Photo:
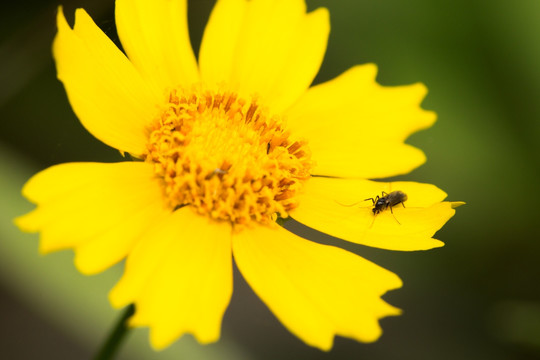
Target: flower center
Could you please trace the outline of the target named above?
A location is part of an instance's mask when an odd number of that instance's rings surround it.
[[[166,108],[157,120],[149,138],[145,160],[153,164],[157,176],[163,179],[165,195],[172,208],[190,205],[199,213],[218,219],[241,225],[254,221],[265,224],[273,223],[278,216],[287,217],[289,211],[298,206],[297,195],[302,187],[302,183],[310,177],[311,160],[310,153],[305,141],[292,139],[281,117],[270,114],[253,99],[247,101],[230,92],[188,91],[177,89],[170,92]]]

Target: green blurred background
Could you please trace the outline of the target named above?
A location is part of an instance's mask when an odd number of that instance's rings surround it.
[[[406,253],[383,251],[346,243],[300,228],[318,241],[342,246],[397,273],[404,281],[404,287],[385,296],[389,302],[405,310],[402,317],[383,319],[384,336],[375,344],[363,344],[337,337],[333,350],[327,354],[307,346],[286,331],[236,273],[235,292],[224,319],[222,340],[214,345],[200,346],[188,335],[164,352],[156,353],[149,349],[146,329],[132,332],[121,354],[121,359],[480,359],[540,359],[540,237],[537,230],[540,139],[540,2],[536,0],[419,0],[337,1],[307,0],[311,9],[322,6],[330,8],[332,28],[327,54],[316,83],[331,79],[355,64],[374,62],[379,66],[378,81],[384,85],[399,85],[422,81],[431,90],[423,105],[439,114],[435,127],[412,136],[408,142],[424,149],[429,162],[401,179],[434,183],[449,193],[449,200],[468,202],[436,237],[446,242],[446,247],[426,252]],[[73,269],[71,252],[67,251],[42,257],[37,254],[37,236],[18,233],[10,219],[33,208],[20,195],[21,186],[30,175],[53,164],[74,161],[114,162],[122,159],[119,154],[92,137],[78,122],[56,77],[50,49],[55,30],[56,1],[2,2],[0,19],[0,359],[88,359],[120,314],[109,307],[106,294],[121,274],[121,265],[93,278],[80,275]],[[113,0],[67,0],[62,3],[70,20],[76,7],[84,7],[108,35],[118,43],[114,27]],[[198,48],[203,29],[214,0],[191,0],[189,16],[194,48]],[[380,134],[358,134],[358,138],[384,136]]]

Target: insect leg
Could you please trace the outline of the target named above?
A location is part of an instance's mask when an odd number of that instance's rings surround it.
[[[364,201],[371,200],[374,205],[378,200],[379,198],[379,196],[376,196],[375,200],[374,198],[370,198],[364,199]]]

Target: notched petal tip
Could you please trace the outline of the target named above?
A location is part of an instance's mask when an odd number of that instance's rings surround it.
[[[216,331],[201,331],[196,329],[180,328],[173,331],[156,326],[156,324],[150,324],[150,344],[153,349],[157,351],[161,351],[172,345],[174,342],[178,340],[186,334],[191,333],[198,343],[202,345],[210,344],[218,341],[220,337],[220,331],[219,327]],[[138,321],[134,316],[134,321],[130,322],[129,326],[137,327],[140,326],[148,326],[148,321]]]
[[[379,321],[383,317],[399,315],[401,310],[390,305],[381,297],[388,291],[402,286],[402,281],[397,275],[377,265],[344,250],[330,246],[317,244],[302,239],[282,228],[272,229],[266,228],[247,233],[239,233],[233,241],[233,251],[238,268],[255,292],[287,328],[309,345],[327,351],[331,349],[335,336],[343,336],[363,342],[371,342],[377,340],[382,333]]]
[[[76,9],[75,14],[75,22],[72,29],[68,23],[60,6],[57,15],[57,31],[52,48],[57,70],[57,77],[63,84],[74,112],[86,129],[97,138],[111,147],[134,154],[140,154],[144,152],[147,136],[148,121],[155,116],[156,106],[161,100],[161,95],[151,89],[124,54],[118,48],[94,22],[84,9]]]
[[[308,138],[315,164],[315,174],[337,177],[362,178],[384,178],[408,173],[425,162],[426,158],[422,151],[404,142],[415,132],[432,126],[437,116],[435,112],[422,109],[421,104],[427,92],[427,87],[421,83],[399,86],[382,86],[377,81],[377,66],[373,64],[356,65],[334,79],[310,88],[287,113],[289,125],[294,132]]]
[[[189,206],[174,212],[146,233],[144,237],[128,256],[123,276],[109,294],[109,300],[114,307],[119,307],[134,303],[136,307],[136,313],[130,321],[130,326],[149,327],[152,347],[157,350],[165,349],[185,333],[191,334],[202,344],[218,341],[222,318],[232,293],[232,264],[230,238],[231,227],[228,223],[211,221],[206,217],[196,214]],[[192,241],[195,236],[198,241]]]

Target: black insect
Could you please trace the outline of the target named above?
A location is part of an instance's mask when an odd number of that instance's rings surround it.
[[[408,199],[407,195],[403,192],[398,190],[399,191],[395,191],[388,193],[382,191],[382,197],[377,196],[374,198],[368,198],[363,201],[371,200],[374,206],[372,210],[374,215],[378,214],[386,209],[390,208],[391,213],[393,214],[392,208],[397,205],[401,203],[404,208],[404,202]]]

